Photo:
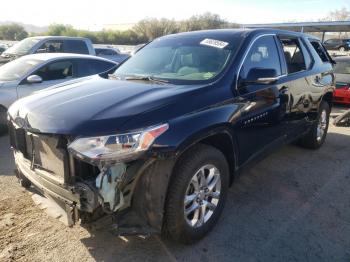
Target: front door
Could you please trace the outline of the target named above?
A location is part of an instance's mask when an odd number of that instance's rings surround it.
[[[34,92],[60,83],[69,80],[73,78],[73,62],[69,60],[63,60],[59,61],[51,62],[43,66],[37,70],[31,73],[30,75],[37,75],[42,78],[42,82],[38,83],[28,83],[25,78],[19,85],[17,90],[19,98],[29,95]]]
[[[284,140],[286,127],[285,126],[285,119],[286,107],[288,100],[285,95],[286,85],[279,83],[283,73],[279,51],[277,45],[275,36],[271,35],[267,35],[258,38],[251,47],[246,56],[239,73],[237,88],[240,95],[236,100],[243,105],[241,112],[241,120],[238,124],[235,131],[240,154],[239,159],[240,164],[244,164],[248,160],[256,156],[263,151],[275,145],[281,144]],[[269,83],[251,83],[246,79],[250,79],[250,73],[260,69],[270,70],[275,73],[276,81]]]

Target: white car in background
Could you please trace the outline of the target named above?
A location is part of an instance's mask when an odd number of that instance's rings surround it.
[[[50,53],[38,54],[24,56],[10,62],[0,67],[0,134],[6,129],[7,108],[18,99],[27,96],[36,91],[67,81],[87,76],[105,72],[117,67],[118,64],[112,61],[94,56],[74,54]]]

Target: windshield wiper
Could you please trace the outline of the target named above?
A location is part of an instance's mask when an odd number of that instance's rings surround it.
[[[148,81],[152,82],[166,84],[164,83],[169,83],[169,81],[168,80],[156,78],[152,76],[128,76],[123,79],[125,80],[133,80]]]

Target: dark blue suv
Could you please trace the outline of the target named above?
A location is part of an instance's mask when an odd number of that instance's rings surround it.
[[[59,204],[66,212],[69,225],[73,225],[79,218],[82,224],[99,223],[100,219],[110,218],[112,228],[119,234],[138,234],[163,233],[178,241],[189,243],[202,238],[216,223],[223,209],[229,187],[242,169],[272,150],[284,144],[294,142],[306,148],[317,149],[324,143],[327,134],[334,82],[332,60],[319,40],[311,36],[293,32],[264,29],[254,30],[215,30],[184,33],[161,37],[149,43],[112,73],[94,76],[77,83],[69,84],[33,95],[18,101],[9,110],[9,129],[19,180],[24,187],[33,186]]]

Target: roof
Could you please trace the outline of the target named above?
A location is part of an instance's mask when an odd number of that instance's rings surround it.
[[[180,36],[187,37],[197,37],[202,38],[200,37],[213,38],[230,38],[233,36],[239,36],[237,37],[253,34],[251,35],[268,34],[286,34],[296,36],[305,36],[315,38],[314,36],[310,36],[300,32],[291,31],[285,30],[281,30],[273,28],[259,28],[255,29],[245,28],[238,29],[218,29],[204,30],[185,32],[174,34],[163,36],[159,39],[166,38],[176,38]]]
[[[113,63],[115,63],[113,61],[99,57],[90,55],[79,54],[69,53],[40,53],[38,54],[32,54],[21,57],[22,58],[34,59],[39,60],[45,61],[57,59],[63,58],[62,59],[84,58],[87,58],[106,61]]]
[[[74,40],[88,40],[88,38],[81,37],[77,37],[63,36],[33,36],[35,37],[30,37],[28,38],[39,39],[50,39],[67,40],[67,39]]]
[[[350,32],[350,21],[329,21],[327,22],[309,22],[287,23],[279,23],[257,24],[243,24],[242,27],[245,28],[270,28],[287,30],[303,32]]]

